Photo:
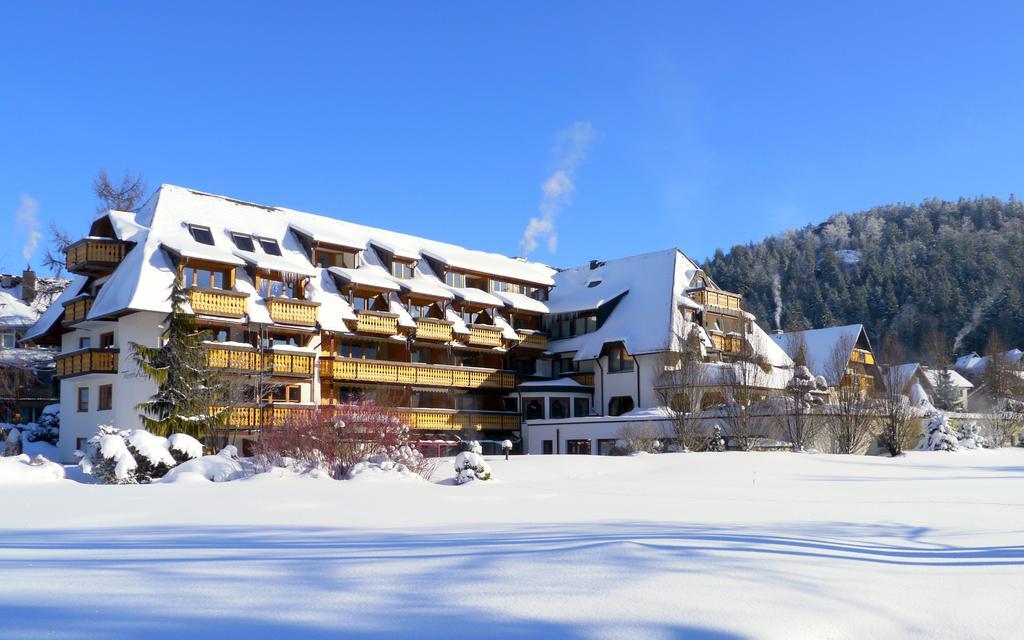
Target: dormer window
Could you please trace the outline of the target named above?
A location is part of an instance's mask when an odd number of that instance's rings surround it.
[[[251,252],[255,251],[254,243],[252,237],[246,234],[238,233],[232,233],[231,236],[234,243],[238,249],[245,251]]]
[[[448,286],[463,288],[466,286],[466,277],[463,273],[448,271],[445,275],[445,281]]]
[[[282,254],[277,241],[273,239],[260,237],[259,242],[262,249],[266,254],[270,255],[281,256]]]
[[[395,260],[392,263],[391,272],[394,277],[401,279],[410,279],[413,275],[413,268],[412,264]]]
[[[215,244],[210,228],[202,226],[194,225],[190,224],[188,228],[193,238],[199,243],[212,246]]]
[[[357,251],[328,250],[318,246],[316,250],[316,262],[319,267],[324,268],[334,267],[353,268],[357,267]]]

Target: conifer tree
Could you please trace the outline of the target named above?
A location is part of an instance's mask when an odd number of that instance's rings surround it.
[[[208,335],[197,328],[193,315],[184,311],[187,293],[179,280],[175,279],[169,298],[172,310],[165,321],[167,326],[161,346],[155,347],[131,343],[133,357],[143,373],[158,384],[158,391],[148,400],[135,407],[144,412],[143,421],[147,431],[165,437],[175,433],[184,433],[200,439],[223,426],[227,417],[227,409],[215,412],[211,409],[226,389],[225,381],[219,371],[207,367],[202,343]]]

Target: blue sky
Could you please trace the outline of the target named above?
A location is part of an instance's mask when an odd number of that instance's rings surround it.
[[[0,266],[20,270],[31,221],[25,216],[27,195],[43,228],[52,220],[81,236],[95,210],[89,182],[98,169],[141,171],[152,186],[168,182],[267,204],[277,204],[514,255],[532,216],[543,222],[531,257],[559,266],[677,246],[700,260],[714,251],[848,211],[890,202],[1020,192],[1024,114],[1022,8],[1012,5],[864,3],[813,3],[352,3],[59,3],[6,5],[0,27],[0,206],[10,229],[0,240]],[[547,222],[557,235],[557,247],[548,242]]]

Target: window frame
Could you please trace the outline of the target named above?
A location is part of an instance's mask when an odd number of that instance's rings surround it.
[[[278,256],[282,256],[282,251],[279,243],[276,239],[267,237],[258,236],[257,240],[262,251],[268,255]],[[268,246],[272,248],[268,250]]]
[[[231,238],[236,247],[240,250],[250,252],[255,252],[255,244],[251,235],[239,232],[231,232]],[[242,242],[247,244],[247,246],[243,246]]]
[[[542,420],[546,419],[546,413],[547,409],[545,399],[542,397],[527,397],[523,399],[523,415],[525,420]],[[535,407],[539,407],[540,413],[539,417],[531,417],[531,409]]]
[[[635,371],[635,360],[626,350],[624,346],[619,345],[609,350],[607,357],[609,373],[626,373]]]
[[[573,406],[570,397],[566,396],[553,396],[548,399],[549,408],[548,409],[548,413],[551,419],[564,419],[571,418]],[[564,414],[556,416],[555,411],[556,402],[560,405],[564,404]]]
[[[215,246],[215,241],[210,227],[206,226],[189,223],[188,227],[190,234],[197,243],[209,246]],[[207,243],[206,239],[210,240]]]
[[[572,400],[572,417],[586,417],[590,415],[590,411],[591,405],[590,398],[586,397],[574,397]],[[580,403],[585,403],[585,409],[581,414],[579,411]]]
[[[78,386],[76,393],[76,413],[85,413],[89,411],[89,391],[90,387],[86,385],[87,386]]]
[[[97,410],[100,411],[108,411],[112,410],[113,389],[113,384],[105,384],[98,387]]]

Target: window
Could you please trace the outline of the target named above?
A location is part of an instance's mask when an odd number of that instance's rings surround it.
[[[598,439],[598,455],[611,455],[613,450],[616,446],[617,439]]]
[[[252,237],[246,234],[238,233],[232,233],[231,236],[233,241],[237,248],[244,251],[253,252],[255,249]]]
[[[204,268],[199,268],[191,266],[185,266],[182,270],[182,285],[185,287],[195,287],[221,289],[225,289],[225,283],[229,281],[226,270],[216,270]]]
[[[567,449],[567,453],[571,455],[591,455],[591,441],[588,439],[571,439],[566,441]]]
[[[193,238],[199,243],[213,246],[215,243],[210,228],[196,225],[189,225],[189,230]]]
[[[269,399],[281,402],[301,402],[301,387],[298,385],[285,385],[273,388],[269,395]]]
[[[609,416],[619,416],[633,410],[634,406],[634,402],[631,396],[617,396],[610,399],[608,413]]]
[[[0,346],[7,348],[11,348],[15,347],[15,336],[14,332],[5,332],[0,334]]]
[[[608,355],[609,371],[613,373],[633,371],[634,367],[634,359],[626,352],[625,348],[620,345],[610,349]]]
[[[394,277],[402,279],[410,279],[413,275],[413,268],[411,264],[393,260],[391,270]]]
[[[112,349],[114,346],[114,332],[108,332],[101,334],[100,339],[100,349]]]
[[[87,442],[87,438],[82,437],[78,437],[75,442],[76,450],[84,451]]]
[[[105,385],[100,385],[98,391],[98,410],[103,411],[112,409],[112,386],[110,383]]]
[[[574,361],[572,354],[562,354],[552,360],[552,376],[559,376],[566,373],[578,371],[578,363]]]
[[[319,267],[324,268],[328,268],[333,266],[347,268],[355,268],[357,265],[357,252],[331,251],[318,248],[316,251],[316,260]]]
[[[465,288],[474,288],[486,291],[488,290],[488,282],[486,278],[478,276],[464,275]]]
[[[554,452],[553,444],[553,440],[542,440],[542,453],[545,455],[552,455]]]
[[[590,411],[590,402],[589,398],[573,398],[573,417],[584,417],[589,415]]]
[[[430,318],[430,311],[431,305],[424,305],[412,304],[410,307],[410,312],[411,316],[415,319],[426,318]]]
[[[502,410],[508,412],[518,412],[518,399],[515,397],[504,397]]]
[[[278,297],[283,298],[296,298],[296,284],[294,281],[290,282],[285,282],[260,276],[259,279],[259,292],[261,297],[266,298]]]
[[[467,324],[475,324],[479,322],[481,314],[480,312],[468,311],[463,311],[462,313],[463,321]]]
[[[87,412],[89,409],[89,387],[78,387],[77,392],[77,412]]]
[[[259,242],[261,247],[264,252],[270,255],[281,256],[282,254],[277,241],[273,239],[260,237]]]
[[[91,337],[79,337],[79,349],[86,349],[91,347]]]
[[[569,412],[570,405],[569,398],[565,397],[554,397],[550,399],[550,409],[549,414],[551,419],[561,419],[570,417]]]
[[[373,310],[376,298],[372,297],[354,296],[352,300],[352,305],[355,310],[361,310],[366,311]]]
[[[541,420],[545,418],[544,403],[544,398],[527,398],[525,401],[525,420]]]
[[[451,271],[447,271],[445,277],[445,281],[447,285],[454,287],[464,288],[466,284],[465,274]]]

